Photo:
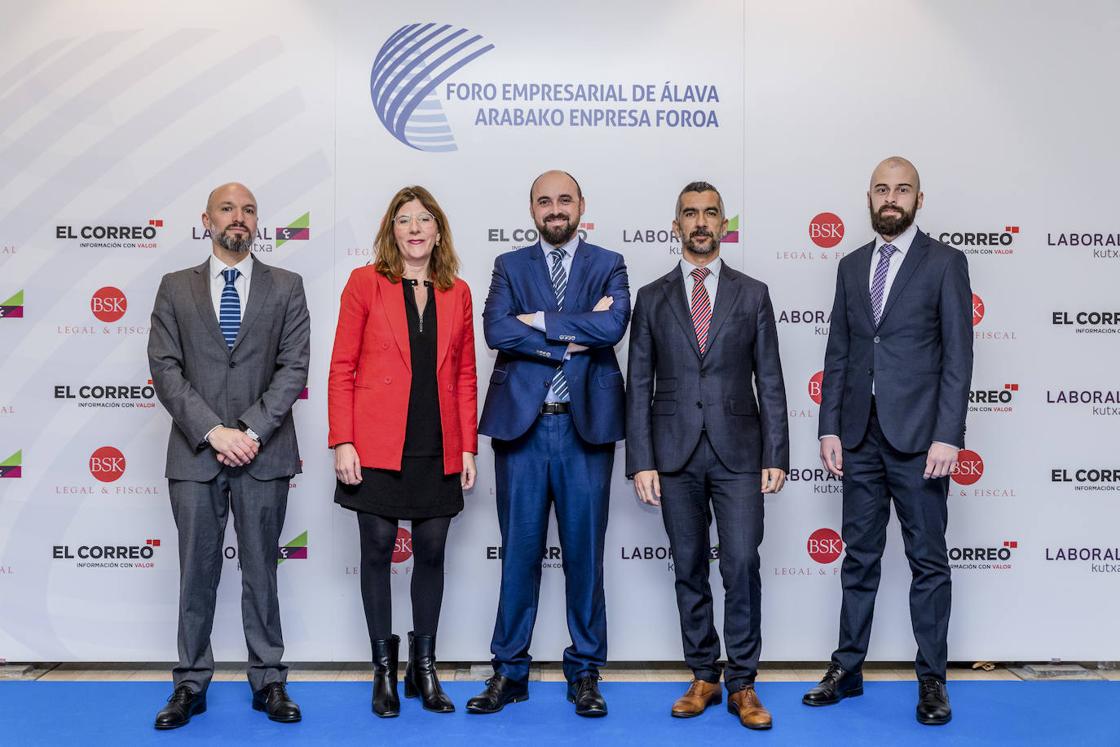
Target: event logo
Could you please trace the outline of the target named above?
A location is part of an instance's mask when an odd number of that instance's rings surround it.
[[[1083,492],[1095,492],[1100,491],[1111,492],[1120,491],[1120,469],[1114,468],[1051,468],[1050,473],[1050,481],[1057,484],[1072,485],[1074,491]]]
[[[963,486],[971,486],[982,478],[984,471],[984,461],[978,453],[969,449],[961,449],[958,454],[957,463],[950,472],[951,480]]]
[[[408,147],[427,152],[448,152],[458,150],[450,126],[436,92],[441,84],[465,66],[495,48],[492,44],[485,44],[481,35],[472,35],[467,29],[430,23],[404,25],[389,37],[378,52],[371,71],[370,92],[372,102],[379,119],[391,135]]]
[[[500,227],[487,229],[487,243],[509,244],[511,250],[521,248],[535,244],[539,239],[539,233],[535,227],[527,228],[517,228],[509,229]],[[581,222],[577,228],[577,234],[582,240],[587,240],[591,232],[595,230],[595,222]]]
[[[985,306],[982,298],[974,292],[972,295],[972,323],[974,327],[980,324],[984,317],[985,313]]]
[[[820,405],[822,400],[823,370],[817,372],[811,376],[808,385],[808,393],[810,398],[815,404]]]
[[[127,299],[124,293],[116,287],[106,286],[95,291],[90,300],[90,308],[95,318],[104,323],[112,323],[118,321],[127,312]]]
[[[0,304],[0,319],[22,318],[24,315],[24,291],[20,290]]]
[[[1062,389],[1058,390],[1046,390],[1046,404],[1065,406],[1075,406],[1087,411],[1093,416],[1100,416],[1105,417],[1120,416],[1120,390]]]
[[[78,227],[71,225],[56,226],[56,239],[61,240],[79,241],[78,247],[87,248],[136,248],[149,249],[157,247],[156,241],[164,224],[163,219],[147,219],[146,225],[118,226],[102,225],[89,225]]]
[[[89,460],[89,470],[92,476],[99,481],[105,483],[114,482],[123,476],[126,466],[126,461],[122,452],[114,447],[110,446],[103,446],[94,451]]]
[[[785,325],[812,328],[814,336],[828,336],[831,320],[831,311],[820,309],[783,309],[778,312],[776,322],[780,325]]]
[[[1012,245],[1016,236],[1019,232],[1019,227],[1008,225],[1001,231],[975,232],[961,232],[957,231],[940,233],[937,238],[941,242],[958,248],[967,255],[1010,255],[1014,253]]]
[[[1096,259],[1120,259],[1120,233],[1061,232],[1055,234],[1047,233],[1047,245],[1053,247],[1065,247],[1090,249],[1092,257]]]
[[[813,494],[842,494],[842,479],[820,467],[812,468],[794,468],[790,469],[787,479],[789,483],[799,483],[811,485]]]
[[[255,254],[266,253],[270,253],[274,251],[274,235],[267,227],[263,228],[258,226],[255,240],[250,250]],[[201,241],[211,241],[212,235],[209,229],[202,228],[198,226],[192,226],[192,232],[191,239]],[[286,240],[297,240],[290,237]],[[293,224],[293,228],[300,228]],[[308,227],[308,239],[310,229]],[[305,216],[309,216],[308,212]],[[279,242],[275,245],[279,246]]]
[[[542,567],[547,569],[551,568],[556,569],[562,568],[562,555],[560,546],[546,546],[542,560]],[[501,560],[504,554],[504,550],[503,546],[487,546],[485,549],[485,558],[488,560]]]
[[[396,564],[404,562],[412,558],[413,553],[412,544],[412,536],[410,531],[400,526],[396,537],[392,554],[392,563]]]
[[[287,226],[275,228],[276,247],[281,246],[288,241],[307,241],[310,237],[309,212],[306,212]]]
[[[1004,413],[1009,413],[1013,411],[1012,403],[1015,393],[1019,391],[1019,384],[1004,384],[1002,389],[973,389],[968,392],[969,412]]]
[[[1075,312],[1055,311],[1051,315],[1052,325],[1073,328],[1076,334],[1115,334],[1120,333],[1120,311],[1079,311]]]
[[[986,328],[982,330],[974,328],[974,338],[979,341],[1013,341],[1017,339],[1017,334],[1014,330]],[[972,292],[972,323],[975,328],[979,326],[989,311],[982,297]]]
[[[811,559],[820,564],[824,565],[833,563],[839,558],[843,550],[843,543],[839,534],[831,528],[821,528],[811,533],[806,543],[806,550]]]
[[[1018,540],[1004,540],[1000,546],[978,547],[948,547],[948,558],[951,568],[959,570],[980,570],[999,571],[1012,569],[1013,554],[1018,548]]]
[[[52,545],[52,560],[74,560],[77,568],[109,568],[150,569],[155,567],[154,558],[156,550],[162,545],[160,539],[145,539],[144,544],[132,545],[114,545],[88,544],[72,549],[70,545]]]
[[[79,408],[98,408],[155,409],[155,392],[152,380],[148,379],[146,385],[110,384],[85,384],[75,387],[68,384],[53,385],[53,399],[75,402]]]
[[[294,539],[279,548],[278,565],[283,563],[286,560],[303,560],[308,558],[308,531],[305,530]]]
[[[22,478],[22,451],[18,450],[0,463],[0,478]]]
[[[809,237],[816,246],[826,249],[831,249],[842,241],[844,234],[844,224],[840,217],[830,212],[822,212],[812,218],[808,227]]]
[[[1046,546],[1044,559],[1048,562],[1075,563],[1089,563],[1088,572],[1093,573],[1120,573],[1120,547],[1080,546],[1054,547]]]
[[[627,561],[656,561],[665,563],[666,572],[673,572],[675,568],[671,546],[664,546],[626,546],[620,547],[620,559]],[[712,548],[715,553],[715,559],[718,559],[718,548]]]

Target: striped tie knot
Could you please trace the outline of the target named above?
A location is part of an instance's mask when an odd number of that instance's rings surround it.
[[[552,260],[554,265],[561,263],[566,255],[566,250],[562,248],[555,248],[550,251],[549,255]]]
[[[889,259],[897,249],[894,245],[890,244],[885,244],[880,247],[880,252],[885,258]]]
[[[705,281],[707,276],[711,273],[710,269],[706,267],[694,268],[690,273],[691,277],[696,281],[703,283]]]
[[[241,273],[237,268],[228,268],[221,271],[224,277],[227,285],[233,285]]]

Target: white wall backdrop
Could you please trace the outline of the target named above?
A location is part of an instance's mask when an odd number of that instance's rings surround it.
[[[830,2],[577,2],[546,10],[502,3],[253,2],[234,6],[206,0],[181,9],[130,0],[96,8],[69,1],[8,8],[0,39],[0,540],[0,660],[168,660],[175,656],[178,553],[162,468],[169,417],[151,394],[145,352],[152,299],[162,273],[201,262],[210,249],[198,218],[210,188],[231,179],[249,184],[261,204],[257,257],[303,274],[313,321],[313,362],[306,399],[295,405],[304,465],[290,493],[279,587],[288,660],[363,660],[369,653],[357,582],[358,538],[352,514],[333,505],[333,455],[326,447],[326,378],[339,292],[350,271],[368,261],[374,231],[390,196],[403,184],[425,184],[444,205],[480,311],[496,254],[534,241],[526,197],[531,179],[548,167],[570,170],[584,187],[587,240],[626,254],[632,291],[672,268],[680,249],[668,236],[677,191],[695,178],[717,184],[738,230],[722,248],[727,262],[769,283],[779,322],[795,468],[785,491],[768,499],[763,559],[765,660],[825,660],[835,643],[840,597],[840,485],[819,473],[812,377],[822,369],[837,259],[871,239],[865,193],[872,168],[885,155],[904,154],[918,164],[926,197],[918,226],[968,253],[975,299],[976,360],[965,466],[951,485],[949,538],[955,571],[951,659],[1118,659],[1110,622],[1120,613],[1118,404],[1120,224],[1114,205],[1120,157],[1112,141],[1120,109],[1111,95],[1120,12],[1114,3]],[[623,475],[620,443],[612,499],[606,575],[611,659],[681,659],[668,544],[658,512],[639,505]],[[445,660],[487,660],[499,577],[491,447],[482,438],[479,480],[450,536],[440,651]],[[903,661],[914,655],[907,605],[908,568],[892,523],[870,656]],[[243,659],[236,546],[231,525],[214,635],[218,659]],[[533,656],[556,660],[567,641],[559,558],[547,562]],[[394,569],[395,629],[409,630],[409,545],[403,533]],[[480,395],[495,357],[484,348],[478,319]],[[378,55],[432,37],[408,53]]]

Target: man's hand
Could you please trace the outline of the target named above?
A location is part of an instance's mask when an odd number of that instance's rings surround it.
[[[928,450],[925,468],[923,475],[924,479],[938,479],[949,475],[952,469],[956,467],[959,450],[955,447],[944,443],[934,442]]]
[[[661,489],[660,486],[659,475],[656,470],[644,470],[635,473],[633,477],[635,488],[639,498],[644,504],[655,506],[660,506]]]
[[[470,452],[462,452],[463,462],[463,469],[461,473],[461,487],[465,490],[469,490],[474,486],[477,474],[475,455]]]
[[[345,485],[357,485],[362,481],[360,460],[352,442],[335,445],[335,469],[337,479]]]
[[[842,455],[842,446],[839,438],[835,436],[826,436],[820,439],[820,458],[823,466],[829,473],[836,477],[843,477],[842,464],[843,460]]]
[[[591,311],[597,312],[606,311],[610,309],[613,303],[613,297],[609,296],[603,296],[596,304]]]
[[[526,325],[532,326],[535,319],[536,312],[532,313],[522,314],[517,315],[517,319]]]
[[[212,431],[209,436],[209,444],[217,453],[219,463],[229,466],[244,466],[250,463],[259,451],[259,444],[245,433],[237,429],[220,426]]]
[[[784,485],[786,475],[785,471],[779,468],[763,468],[761,476],[761,491],[763,494],[772,493],[778,493]]]

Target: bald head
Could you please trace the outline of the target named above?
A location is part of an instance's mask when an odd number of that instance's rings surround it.
[[[906,158],[899,156],[891,156],[880,162],[872,174],[870,186],[873,190],[875,185],[889,182],[885,175],[890,174],[895,177],[894,181],[902,180],[912,185],[915,192],[920,192],[920,179],[916,167]]]
[[[570,173],[560,170],[550,170],[543,173],[536,178],[531,185],[530,196],[531,203],[536,199],[538,187],[544,183],[551,187],[568,188],[568,192],[574,190],[573,194],[576,200],[582,200],[582,194],[581,189],[577,181]]]
[[[238,203],[250,203],[255,206],[256,202],[255,197],[251,191],[243,184],[236,182],[231,182],[219,186],[213,189],[207,198],[206,213],[212,213],[214,208],[222,199],[231,198]]]

